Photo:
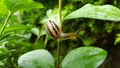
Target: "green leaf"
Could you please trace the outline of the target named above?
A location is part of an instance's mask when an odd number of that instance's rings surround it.
[[[51,54],[47,51],[43,49],[41,49],[37,50],[31,51],[27,53],[22,55],[22,56],[19,57],[18,62],[19,67],[24,68],[54,68],[54,60]]]
[[[39,36],[39,29],[34,27],[34,28],[31,29],[32,33],[36,35],[37,36]]]
[[[69,0],[67,1],[73,2],[77,2],[88,3],[93,2],[93,0]]]
[[[95,42],[91,37],[87,37],[82,39],[83,43],[83,45],[88,46],[89,46]]]
[[[52,9],[49,9],[46,13],[49,18],[52,14]]]
[[[13,31],[24,30],[28,28],[32,28],[30,26],[20,25],[11,25],[13,26],[9,26],[5,28],[4,32],[9,32]],[[1,27],[0,26],[0,28],[1,28]]]
[[[78,48],[74,50],[73,50],[69,53],[67,55],[63,60],[62,64],[61,65],[62,68],[97,68],[105,59],[107,55],[107,52],[104,50],[100,48],[92,47],[80,47],[82,48]]]
[[[20,41],[16,41],[16,39],[14,40],[11,39],[9,42],[10,43],[18,44],[19,45],[27,47],[33,46],[33,44],[26,42],[21,41],[23,42]],[[19,38],[18,40],[20,40]]]
[[[89,18],[98,19],[105,20],[116,21],[120,21],[120,16],[119,12],[120,14],[120,9],[117,8],[111,5],[96,6],[90,4],[86,4],[86,5],[79,9],[73,12],[64,18],[64,19],[68,19],[79,18]]]
[[[120,43],[120,33],[118,34],[116,34],[116,36],[114,44],[117,45],[115,44]]]
[[[14,12],[18,10],[24,9],[28,9],[39,8],[43,8],[43,5],[40,3],[34,2],[36,1],[28,0],[6,0],[4,1],[8,9],[12,12]]]
[[[45,29],[44,31],[43,29],[40,34],[40,36],[47,34],[46,33]]]
[[[5,5],[3,0],[0,0],[0,10],[3,10],[1,11],[0,12],[0,17],[4,15],[7,15],[8,11]]]

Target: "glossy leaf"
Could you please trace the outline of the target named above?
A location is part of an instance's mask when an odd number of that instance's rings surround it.
[[[43,5],[40,3],[34,2],[36,1],[28,0],[6,0],[4,1],[8,9],[12,12],[14,12],[18,10],[25,9],[39,8],[43,8]]]
[[[51,54],[47,51],[43,49],[39,49],[41,50],[35,50],[22,55],[22,56],[19,57],[18,62],[19,67],[24,68],[54,68],[54,60]]]
[[[62,64],[61,65],[62,68],[97,68],[105,59],[107,55],[107,52],[104,50],[100,48],[92,47],[80,47],[82,48],[78,48],[74,50],[73,50],[69,53],[67,55],[63,60]]]
[[[120,9],[117,8],[111,5],[96,6],[90,4],[86,4],[86,5],[79,9],[73,12],[64,18],[64,19],[68,19],[79,18],[89,18],[98,19],[105,20],[116,21],[120,21],[120,16],[119,12],[120,14]]]

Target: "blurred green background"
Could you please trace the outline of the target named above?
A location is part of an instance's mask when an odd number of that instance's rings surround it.
[[[56,57],[56,53],[57,41],[56,41],[50,37],[47,40],[46,47],[45,44],[46,34],[45,29],[45,25],[46,21],[50,16],[52,19],[57,16],[56,15],[58,12],[58,1],[56,0],[33,0],[44,6],[40,8],[34,8],[34,6],[33,5],[33,9],[20,10],[14,13],[8,23],[4,31],[4,33],[1,37],[0,35],[0,68],[17,68],[17,60],[19,56],[29,51],[31,51],[37,49],[41,49],[45,47],[45,48],[49,51],[50,51],[53,56]],[[75,32],[81,28],[83,29],[77,34],[77,39],[75,40],[67,40],[60,42],[60,47],[61,61],[65,55],[70,51],[78,47],[87,46],[85,47],[93,46],[102,48],[108,51],[108,55],[106,59],[102,65],[98,68],[120,68],[120,52],[119,54],[120,48],[120,22],[111,21],[105,20],[94,19],[86,18],[79,18],[75,19],[72,19],[66,20],[63,22],[62,23],[62,28],[63,32],[67,33],[71,32]],[[63,17],[78,9],[88,3],[90,3],[94,5],[103,5],[108,4],[118,7],[116,8],[120,8],[120,0],[63,0],[62,3],[62,15]],[[6,8],[3,4],[3,0],[1,0],[0,5],[0,28],[2,28],[2,26],[8,14],[8,10]]]

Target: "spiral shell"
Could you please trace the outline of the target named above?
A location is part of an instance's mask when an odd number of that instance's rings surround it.
[[[49,20],[46,24],[46,31],[52,38],[57,39],[60,37],[61,31],[59,26],[53,21]]]

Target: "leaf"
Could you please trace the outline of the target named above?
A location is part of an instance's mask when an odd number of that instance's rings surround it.
[[[69,0],[67,1],[74,2],[79,2],[86,3],[90,3],[94,1],[92,0]]]
[[[52,9],[49,9],[46,13],[46,14],[49,18],[52,14]]]
[[[30,26],[20,25],[11,25],[13,26],[6,27],[4,31],[5,32],[11,32],[9,31],[13,32],[12,31],[24,30],[28,28],[32,28]],[[0,26],[0,28],[1,28],[1,27]]]
[[[105,20],[116,21],[120,21],[120,16],[119,12],[120,14],[120,9],[117,8],[111,5],[96,6],[90,4],[86,4],[86,5],[79,9],[66,16],[64,19],[68,19],[79,18],[89,18],[98,19]]]
[[[74,50],[72,50],[69,54],[68,52],[67,57],[66,55],[62,62],[61,67],[64,68],[97,68],[105,59],[107,55],[107,52],[104,50],[100,48],[92,47],[80,47],[82,48],[78,48]]]
[[[54,68],[54,60],[51,54],[47,51],[43,49],[41,49],[37,50],[31,51],[27,53],[22,55],[22,56],[19,57],[18,62],[19,67],[24,68]]]
[[[117,45],[115,44],[120,43],[120,33],[116,34],[116,36],[114,44]]]
[[[45,29],[44,31],[43,29],[40,33],[40,36],[47,34],[46,33]]]
[[[0,10],[3,10],[1,11],[0,12],[0,17],[4,15],[7,15],[8,11],[5,5],[3,0],[0,0]]]
[[[8,58],[8,54],[7,49],[4,48],[4,46],[0,46],[0,58],[1,56],[0,61],[1,61],[5,59],[7,56]]]
[[[27,42],[21,41],[23,42],[19,41],[21,39],[18,39],[18,41],[14,40],[10,40],[9,43],[12,43],[16,44],[27,47],[33,46],[33,44]]]
[[[83,45],[88,46],[89,46],[95,42],[93,39],[94,38],[88,37],[87,38],[83,38],[82,41],[83,41]]]
[[[31,29],[32,33],[36,35],[37,36],[39,36],[39,29],[34,27],[34,28]]]
[[[39,8],[43,8],[43,5],[40,3],[34,2],[36,1],[28,0],[4,0],[5,3],[8,9],[12,12],[14,12],[18,10],[24,9],[28,9]]]

